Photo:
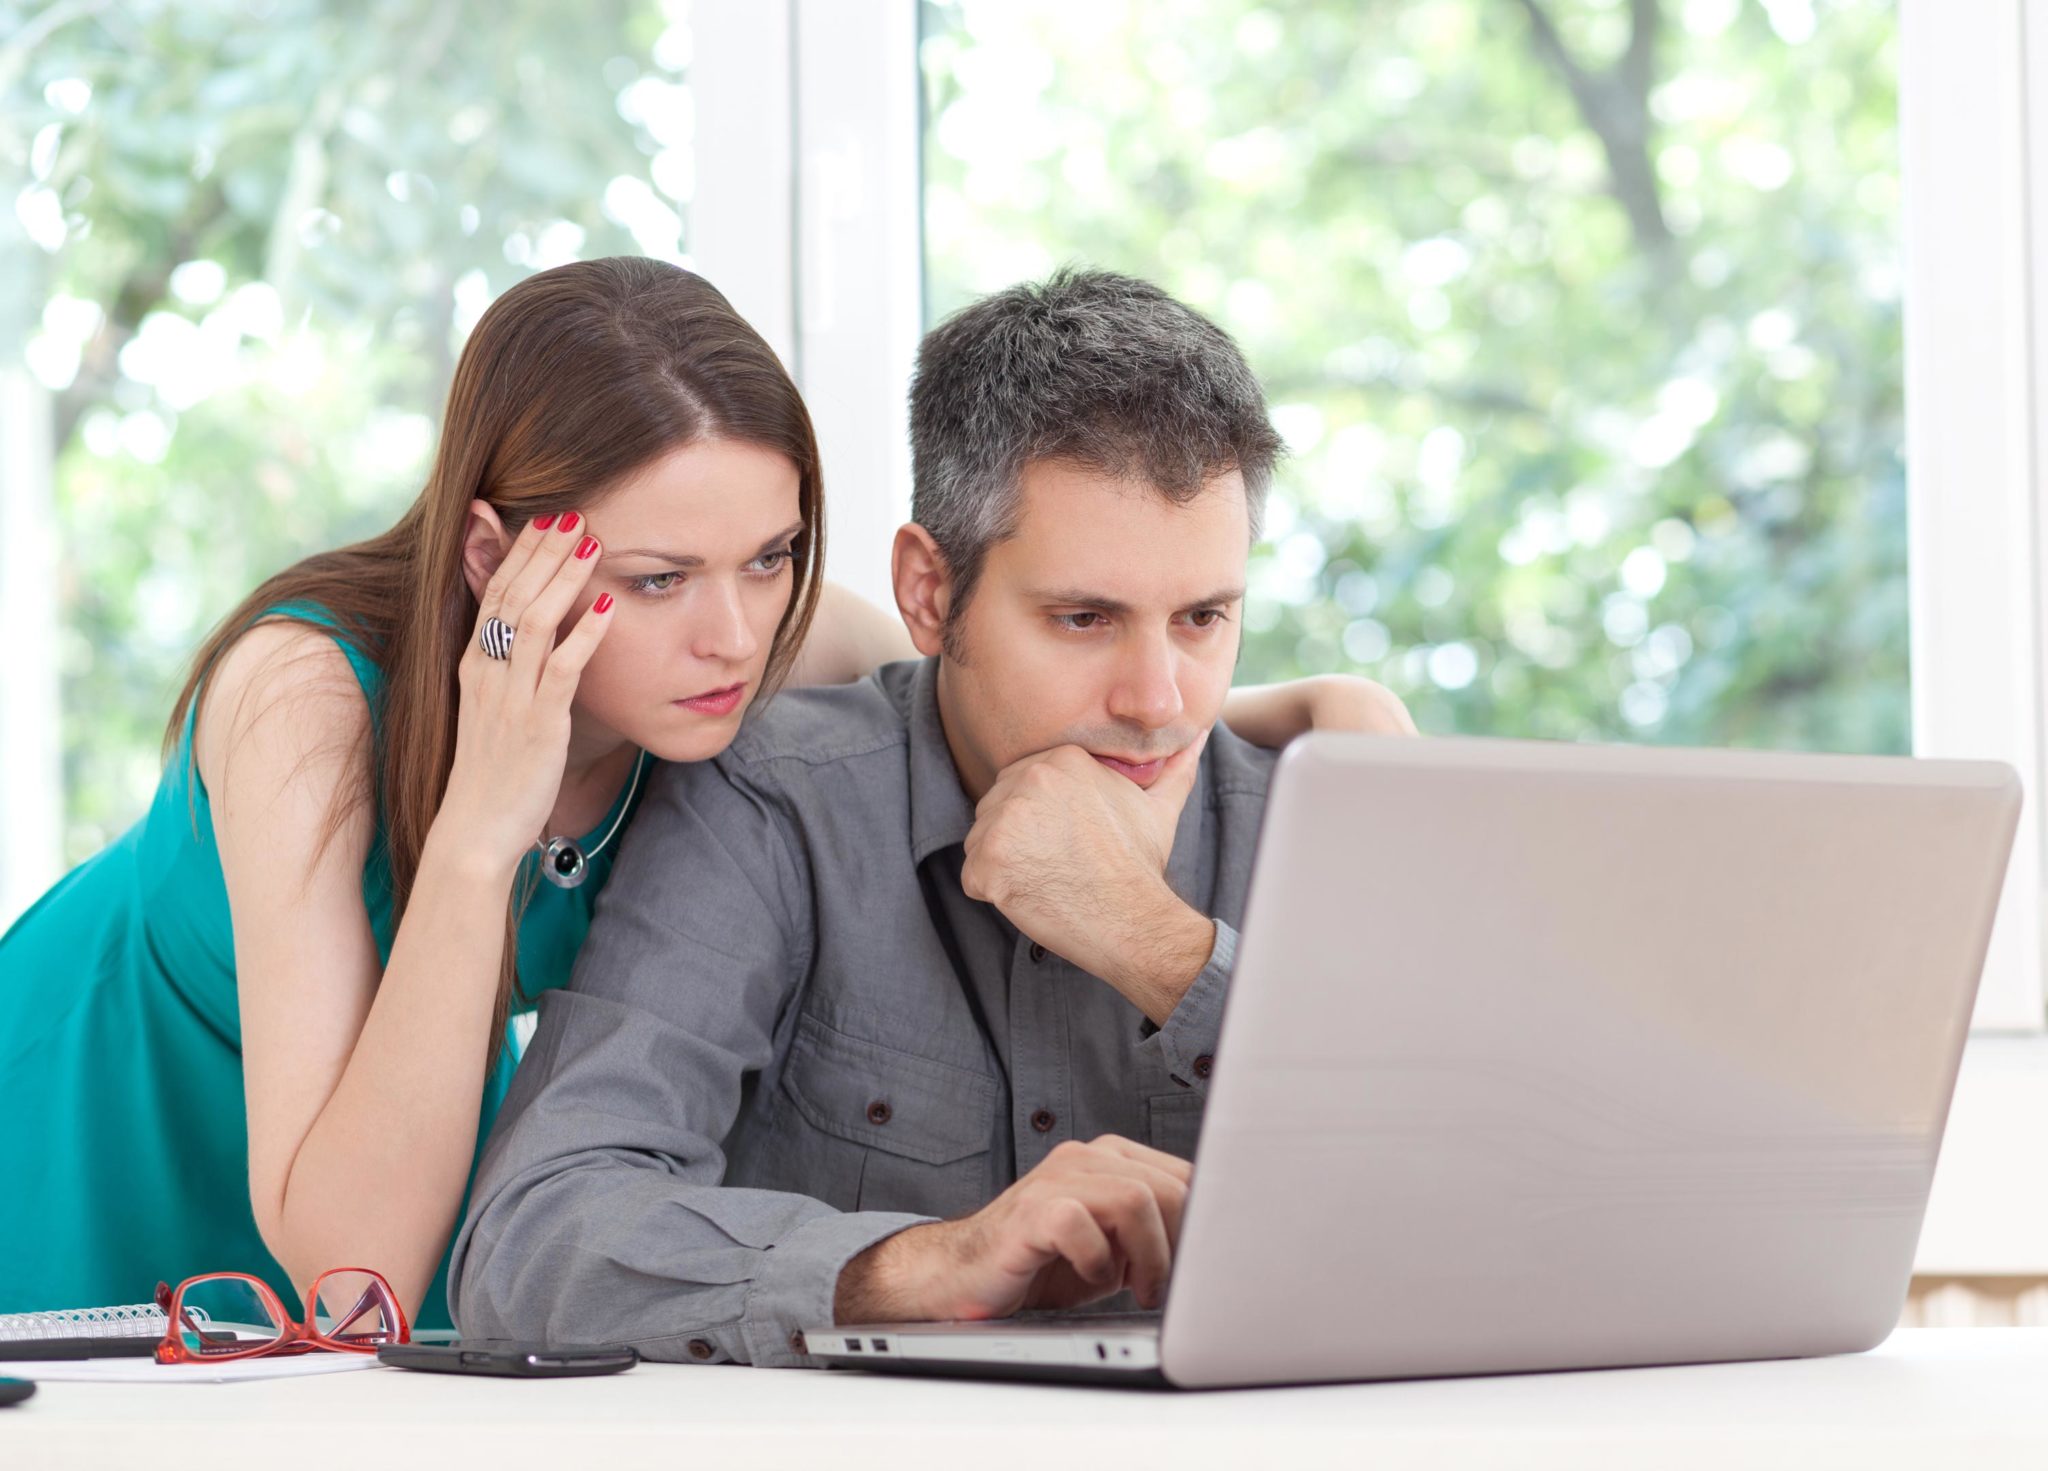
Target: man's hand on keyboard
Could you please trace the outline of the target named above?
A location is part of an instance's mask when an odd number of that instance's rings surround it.
[[[836,1319],[841,1323],[998,1318],[1026,1309],[1074,1308],[1128,1290],[1148,1309],[1163,1303],[1190,1177],[1189,1162],[1117,1136],[1106,1135],[1088,1143],[1066,1142],[979,1212],[964,1219],[913,1227],[872,1246],[847,1264],[836,1287]]]

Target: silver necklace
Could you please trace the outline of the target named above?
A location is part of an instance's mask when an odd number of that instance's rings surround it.
[[[618,815],[603,837],[586,853],[575,839],[569,837],[541,838],[533,846],[541,852],[541,874],[549,882],[562,889],[575,889],[586,881],[589,864],[608,844],[626,817],[647,759],[647,752],[643,749],[636,760],[630,784]]]

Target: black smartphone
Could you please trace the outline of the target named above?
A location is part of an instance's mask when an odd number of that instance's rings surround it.
[[[565,1346],[487,1339],[460,1339],[446,1343],[414,1343],[381,1346],[376,1353],[380,1362],[402,1368],[447,1373],[520,1377],[565,1377],[617,1373],[633,1367],[640,1361],[634,1348],[618,1346]]]
[[[27,1399],[35,1393],[36,1387],[35,1382],[14,1378],[0,1378],[0,1406],[12,1405]]]

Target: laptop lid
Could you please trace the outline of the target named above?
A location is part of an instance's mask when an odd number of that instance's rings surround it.
[[[1185,1386],[1395,1377],[1813,1354],[1864,1349],[1888,1335],[1900,1309],[2021,798],[2016,774],[1997,763],[1314,735],[1287,751],[1272,787],[1162,1338],[1165,1374]]]

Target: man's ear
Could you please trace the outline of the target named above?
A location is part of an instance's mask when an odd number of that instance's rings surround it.
[[[473,499],[470,504],[468,521],[465,529],[462,561],[464,575],[473,596],[480,601],[483,590],[510,550],[515,537],[508,532],[495,509],[482,499]]]
[[[951,605],[951,576],[947,563],[931,534],[921,525],[913,522],[901,526],[895,536],[892,554],[893,587],[899,610],[915,648],[927,658],[941,652],[946,621]]]

